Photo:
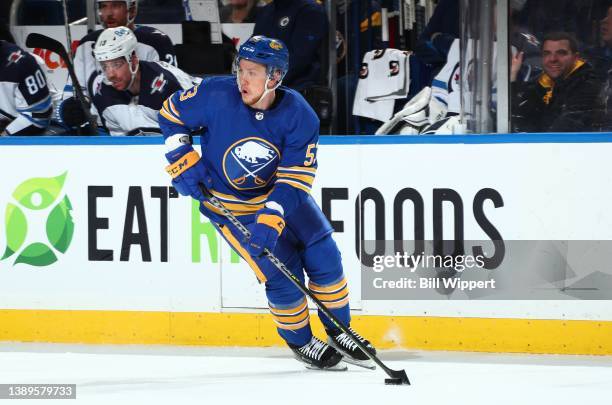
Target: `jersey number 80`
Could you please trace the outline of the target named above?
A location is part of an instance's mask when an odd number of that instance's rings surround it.
[[[36,74],[26,77],[25,82],[27,88],[29,93],[33,95],[38,92],[39,89],[46,87],[46,81],[42,72],[39,70],[34,73]]]

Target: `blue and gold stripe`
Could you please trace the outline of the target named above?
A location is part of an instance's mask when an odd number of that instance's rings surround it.
[[[308,286],[313,295],[317,298],[328,308],[341,308],[349,303],[349,293],[346,278],[343,276],[341,280],[332,284],[324,286],[316,284],[310,281]]]
[[[267,279],[263,272],[254,260],[246,250],[242,246],[238,240],[229,229],[227,226],[220,226],[219,228],[223,236],[232,247],[249,265],[254,272],[258,280],[262,283],[266,282]]]
[[[172,122],[176,124],[184,126],[185,124],[179,119],[180,115],[174,106],[170,97],[164,101],[164,102],[162,107],[159,112],[163,117]]]
[[[302,328],[309,324],[309,312],[306,298],[305,297],[296,304],[294,304],[284,307],[276,306],[269,302],[269,308],[274,321],[279,329],[294,330]]]
[[[309,168],[301,166],[294,166],[290,167],[278,167],[276,176],[277,176],[276,183],[284,183],[304,191],[310,193],[316,172],[316,168]]]

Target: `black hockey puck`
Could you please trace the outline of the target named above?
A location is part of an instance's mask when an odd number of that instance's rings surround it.
[[[400,378],[386,378],[385,381],[385,385],[402,385],[403,383],[402,379]]]

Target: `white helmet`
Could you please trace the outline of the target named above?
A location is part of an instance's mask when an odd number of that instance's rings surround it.
[[[137,40],[133,32],[127,27],[106,28],[100,35],[95,44],[94,51],[95,59],[99,62],[111,60],[123,57],[129,62],[131,56],[134,52],[137,44]]]
[[[96,6],[96,10],[98,10],[98,19],[101,24],[101,19],[99,13],[99,3],[115,1],[123,1],[126,5],[128,15],[127,26],[133,23],[136,17],[137,13],[138,4],[138,0],[95,0]]]
[[[127,61],[133,80],[138,69],[138,63],[132,70],[131,58],[135,51],[138,42],[134,33],[126,27],[107,28],[101,33],[96,42],[93,51],[95,58],[98,63],[112,60],[123,57]]]

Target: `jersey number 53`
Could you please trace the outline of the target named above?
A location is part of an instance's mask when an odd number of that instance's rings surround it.
[[[316,161],[316,154],[318,147],[318,143],[316,144],[313,143],[308,145],[306,153],[306,159],[304,162],[304,166],[312,166]]]

